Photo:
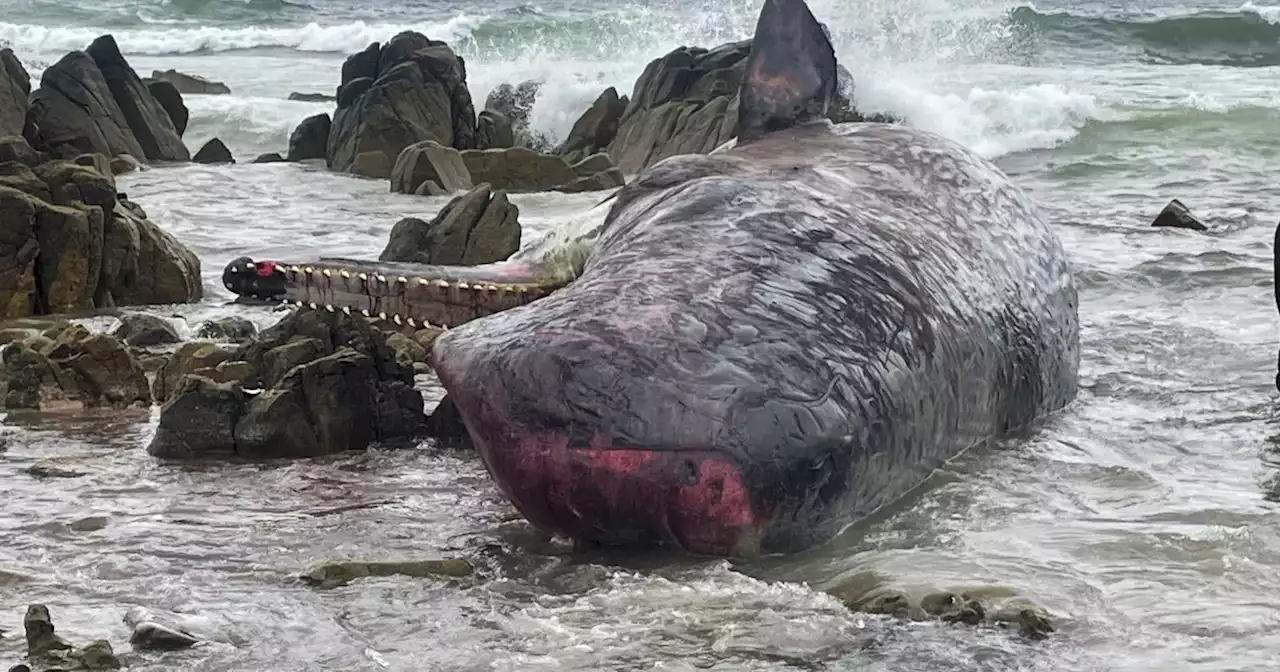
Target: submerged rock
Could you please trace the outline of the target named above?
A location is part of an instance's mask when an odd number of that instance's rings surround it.
[[[323,564],[308,571],[301,576],[302,580],[311,585],[321,588],[332,588],[342,586],[361,578],[401,575],[413,578],[431,578],[438,577],[461,578],[471,576],[475,569],[469,561],[462,559],[441,559],[437,560],[391,562],[342,562]]]
[[[412,144],[401,152],[393,166],[390,179],[392,193],[414,194],[425,182],[432,182],[447,194],[460,190],[471,189],[473,185],[471,175],[459,151],[451,147],[446,147],[432,140]]]
[[[1009,589],[992,587],[932,591],[921,595],[895,588],[884,578],[871,573],[862,573],[826,590],[852,610],[866,613],[883,614],[906,620],[937,620],[944,623],[975,626],[989,623],[998,627],[1016,627],[1021,635],[1036,639],[1042,638],[1054,630],[1047,612]]]
[[[288,100],[307,102],[329,102],[336,101],[336,96],[327,94],[317,93],[291,92],[288,97]]]
[[[30,475],[40,478],[77,478],[89,474],[82,458],[68,457],[52,457],[39,460],[26,469]]]
[[[1177,199],[1172,199],[1152,222],[1151,227],[1158,227],[1177,228],[1197,231],[1207,231],[1208,227],[1196,218],[1184,204]]]
[[[130,313],[122,316],[120,325],[112,332],[112,336],[122,340],[132,346],[139,347],[146,347],[176,343],[181,340],[177,330],[173,323],[157,316],[144,313]]]
[[[48,607],[42,604],[33,604],[28,606],[24,619],[24,628],[28,655],[34,658],[46,656],[56,652],[68,651],[74,647],[57,634]]]
[[[136,158],[152,161],[187,161],[190,155],[166,108],[155,97],[122,55],[112,35],[103,35],[92,42],[86,51],[98,67],[125,120],[142,150],[142,154],[128,153]]]
[[[131,629],[130,643],[135,650],[155,650],[168,651],[186,649],[200,642],[199,638],[175,624],[166,622],[160,617],[145,608],[133,607],[125,614],[124,621]]]
[[[163,71],[154,70],[151,75],[151,79],[159,81],[165,81],[173,85],[180,94],[209,95],[225,95],[231,93],[230,89],[223,83],[210,80],[200,76],[184,73],[171,69]]]
[[[180,137],[185,133],[189,120],[189,111],[185,104],[181,94],[175,85],[168,81],[151,79],[146,81],[146,86],[159,105],[165,110],[176,132]]]
[[[211,320],[202,324],[196,331],[196,337],[204,339],[229,341],[238,343],[250,340],[257,334],[257,327],[253,322],[245,318],[236,316],[230,316]]]
[[[215,367],[233,356],[231,349],[214,343],[194,341],[182,344],[157,372],[151,386],[151,397],[158,403],[164,403],[178,387],[183,377],[203,368]]]
[[[292,162],[315,159],[324,159],[331,129],[331,120],[329,114],[325,113],[305,118],[291,134],[288,145],[286,160]]]
[[[196,154],[192,157],[192,161],[203,164],[213,164],[236,163],[229,149],[220,139],[215,137],[206,142]]]
[[[505,260],[520,248],[521,228],[518,221],[519,208],[510,202],[503,190],[494,190],[487,184],[480,185],[454,198],[429,222],[411,218],[404,219],[393,226],[387,245],[378,258],[383,261],[444,265],[476,265]]]

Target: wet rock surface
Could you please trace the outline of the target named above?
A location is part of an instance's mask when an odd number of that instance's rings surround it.
[[[40,409],[74,402],[86,408],[100,407],[119,408],[150,404],[151,396],[145,372],[135,355],[118,339],[110,335],[91,332],[80,324],[64,328],[53,340],[36,337],[12,344],[2,353],[7,383],[4,406],[9,409]]]
[[[41,604],[33,604],[28,607],[23,623],[26,638],[28,659],[35,665],[35,669],[50,672],[61,670],[65,672],[115,670],[122,667],[109,642],[102,640],[91,641],[81,647],[75,647],[56,633],[49,608]]]
[[[1151,227],[1166,228],[1175,228],[1196,231],[1207,231],[1208,227],[1191,213],[1190,209],[1178,199],[1173,199],[1168,203],[1151,223]]]
[[[519,249],[521,237],[518,207],[510,202],[503,190],[494,190],[487,184],[482,184],[454,198],[429,222],[413,218],[403,219],[392,228],[387,246],[378,258],[383,261],[452,265],[475,265],[505,260]]]
[[[145,313],[129,313],[122,316],[120,325],[112,332],[112,336],[124,341],[129,345],[137,347],[146,347],[178,343],[181,339],[177,329],[173,322],[157,316]]]
[[[235,456],[253,458],[310,457],[366,448],[373,442],[420,436],[425,428],[422,397],[413,387],[412,362],[404,362],[388,343],[387,336],[363,318],[328,312],[298,311],[233,352],[209,350],[207,344],[186,354],[188,360],[204,357],[203,366],[174,364],[184,355],[182,348],[155,380],[165,388],[159,426],[149,449],[153,455],[168,458]]]
[[[414,578],[463,578],[471,576],[474,572],[474,567],[469,561],[462,559],[441,559],[437,560],[364,562],[351,561],[323,564],[309,570],[300,577],[304,582],[315,587],[324,589],[342,586],[361,578],[394,576],[398,575]]]
[[[198,95],[225,95],[231,93],[230,89],[223,83],[210,80],[204,77],[180,72],[173,69],[163,71],[154,70],[151,75],[152,80],[169,82],[179,93],[187,95],[193,94]]]
[[[236,163],[230,151],[222,141],[217,138],[213,138],[205,143],[197,153],[192,157],[192,161],[203,164],[215,164]]]
[[[290,135],[286,156],[286,160],[293,162],[315,159],[324,159],[331,129],[331,120],[329,114],[325,113],[305,118]]]

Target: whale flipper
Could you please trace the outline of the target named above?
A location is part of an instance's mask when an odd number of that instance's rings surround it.
[[[742,145],[772,132],[824,118],[837,88],[837,62],[829,37],[803,0],[766,0],[760,14],[740,89],[737,145]]]

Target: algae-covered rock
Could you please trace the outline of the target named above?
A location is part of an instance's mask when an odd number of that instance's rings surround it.
[[[306,572],[301,578],[309,584],[321,588],[331,588],[341,586],[361,578],[399,575],[415,578],[435,578],[440,577],[459,578],[471,576],[475,569],[469,561],[462,559],[439,559],[435,560],[388,562],[339,562],[320,565]]]

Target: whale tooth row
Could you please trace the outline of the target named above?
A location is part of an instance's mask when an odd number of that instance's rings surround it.
[[[444,279],[413,278],[405,276],[399,276],[395,278],[395,284],[404,285],[414,283],[424,286],[434,286],[444,289],[468,290],[487,293],[502,292],[511,292],[522,295],[540,289],[537,285],[517,283],[509,284],[485,283],[473,283],[463,280],[451,282]],[[345,279],[354,277],[367,282],[372,277],[377,283],[388,284],[388,276],[344,269],[321,268],[321,273],[326,277],[332,277],[335,273]],[[302,267],[290,265],[286,270],[290,280],[298,280],[298,274],[311,275],[316,269],[311,266]]]

